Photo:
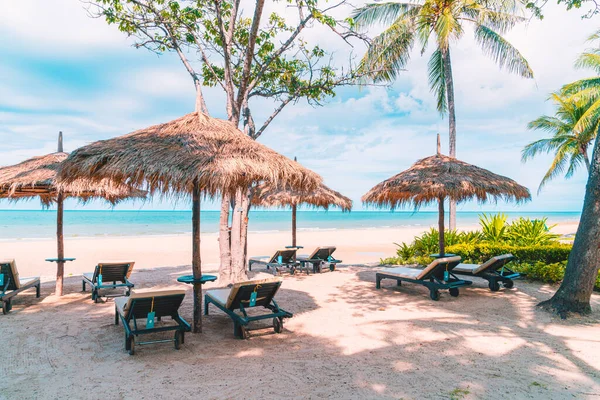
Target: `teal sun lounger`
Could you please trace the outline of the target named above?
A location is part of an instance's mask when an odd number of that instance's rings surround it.
[[[0,261],[0,302],[3,314],[8,314],[12,308],[12,302],[15,297],[22,292],[35,287],[36,293],[36,298],[40,298],[40,289],[41,285],[39,277],[21,278],[19,276],[15,260],[8,260]]]
[[[489,260],[481,265],[475,264],[459,264],[452,270],[459,275],[476,276],[487,280],[489,289],[494,292],[499,290],[501,283],[505,288],[509,289],[514,287],[514,279],[519,279],[522,275],[508,268],[506,265],[516,258],[511,254],[505,254],[503,255],[493,257]]]
[[[82,290],[86,292],[86,285],[90,285],[92,291],[91,296],[92,300],[97,303],[100,297],[100,290],[107,289],[125,288],[125,296],[129,295],[131,290],[135,285],[128,280],[136,262],[129,261],[127,262],[102,262],[97,264],[93,273],[84,273],[82,280]],[[116,296],[122,296],[120,294]]]

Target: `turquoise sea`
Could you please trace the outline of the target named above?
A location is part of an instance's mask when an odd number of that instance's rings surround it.
[[[125,211],[117,210],[99,211],[67,211],[64,216],[66,237],[165,235],[182,234],[191,232],[191,211]],[[390,228],[423,226],[424,229],[437,223],[437,212],[429,211],[414,212],[410,211],[354,211],[350,213],[344,213],[337,211],[298,211],[298,230],[320,230]],[[0,240],[31,238],[54,238],[56,227],[56,212],[51,210],[40,211],[0,210]],[[254,211],[250,213],[249,231],[288,231],[291,227],[291,213],[287,211]],[[561,222],[577,222],[580,216],[580,212],[508,212],[509,220],[522,216],[534,219],[548,216],[549,224]],[[202,232],[215,234],[218,230],[219,211],[202,211],[201,216]],[[478,223],[478,212],[457,212],[458,226],[473,225]]]

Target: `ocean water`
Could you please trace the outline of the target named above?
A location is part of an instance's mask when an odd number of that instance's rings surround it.
[[[191,211],[123,211],[119,210],[93,211],[82,210],[74,211],[66,210],[64,216],[64,237],[128,236],[185,234],[191,232]],[[355,211],[348,213],[336,211],[298,211],[297,223],[299,230],[371,229],[378,228],[418,227],[422,226],[424,230],[437,223],[437,212],[431,211],[412,212],[408,211]],[[32,238],[54,238],[56,230],[56,212],[51,210],[40,211],[0,210],[0,240]],[[258,232],[289,231],[291,227],[291,211],[271,211],[253,210],[250,214],[249,231]],[[561,222],[577,222],[580,217],[580,212],[508,212],[507,214],[510,220],[523,216],[533,219],[547,217],[549,224]],[[201,230],[205,233],[218,233],[219,211],[201,211]],[[478,223],[479,212],[457,212],[458,226],[473,225]]]

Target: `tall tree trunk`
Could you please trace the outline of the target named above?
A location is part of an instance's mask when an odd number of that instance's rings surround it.
[[[202,92],[202,86],[200,81],[197,77],[194,79],[194,83],[196,90],[196,94],[195,111],[200,112],[201,112],[208,115],[208,111]]]
[[[64,246],[63,223],[64,199],[62,192],[57,195],[57,259],[58,257],[57,266],[57,270],[55,291],[57,296],[63,296],[64,263]]]
[[[237,282],[247,280],[246,270],[244,262],[244,254],[245,240],[243,237],[243,221],[245,218],[245,201],[242,199],[248,195],[242,190],[236,190],[231,229],[231,257],[232,273],[231,275],[233,282]]]
[[[229,226],[229,219],[231,204],[230,194],[224,194],[222,198],[221,205],[219,227],[219,240],[220,258],[219,281],[223,283],[228,283],[232,282],[231,275],[231,251],[230,240],[231,236]]]
[[[292,246],[296,247],[297,243],[297,205],[293,203],[292,208]]]
[[[242,237],[243,257],[243,261],[244,269],[248,264],[248,254],[247,250],[248,246],[248,233],[249,215],[251,204],[250,194],[248,190],[247,196],[243,200],[243,210],[245,211],[242,216]]]
[[[442,57],[444,65],[444,72],[446,84],[446,90],[448,110],[449,130],[449,153],[450,157],[456,157],[456,122],[455,107],[454,90],[452,69],[450,53],[450,48],[447,46],[442,49]],[[454,200],[450,200],[449,207],[449,230],[456,230],[456,203]]]
[[[192,225],[192,241],[193,239],[192,265],[193,275],[195,280],[202,278],[201,263],[201,254],[200,247],[201,243],[200,228],[200,213],[201,203],[200,186],[196,181],[193,190]],[[194,296],[193,319],[193,333],[197,333],[202,332],[202,285],[199,283],[194,283],[193,286]]]
[[[590,161],[587,152],[587,147],[585,148],[581,148],[581,153],[584,159],[584,162],[587,170],[588,176],[590,173],[590,168],[591,170]]]
[[[596,139],[591,166],[591,171],[588,178],[583,208],[579,226],[575,238],[572,250],[569,256],[563,281],[557,291],[552,298],[538,305],[555,312],[563,318],[567,317],[569,313],[587,314],[591,312],[590,299],[600,266],[600,140]]]
[[[443,257],[445,253],[445,232],[444,223],[445,219],[444,202],[444,198],[440,197],[438,200],[438,210],[439,214],[438,219],[439,241],[439,257]]]

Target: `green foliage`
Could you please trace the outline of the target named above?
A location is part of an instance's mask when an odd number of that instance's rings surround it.
[[[513,254],[516,258],[518,262],[534,264],[539,261],[548,264],[560,262],[566,262],[572,248],[571,244],[554,243],[545,245],[522,246],[507,244],[502,244],[480,243],[478,244],[458,244],[450,246],[445,250],[449,253],[456,254],[461,256],[465,262],[474,263],[482,263],[495,256],[508,253]]]
[[[506,214],[500,213],[495,215],[482,214],[479,218],[483,239],[488,242],[495,243],[503,241],[506,239],[506,231],[507,227],[506,224],[507,218]]]
[[[566,179],[570,178],[582,164],[589,170],[589,162],[588,149],[595,138],[600,125],[600,111],[596,111],[586,119],[584,118],[594,101],[587,96],[575,96],[558,93],[553,93],[551,98],[556,105],[555,116],[542,116],[528,124],[528,128],[543,131],[551,134],[551,137],[537,140],[525,146],[522,152],[522,158],[524,162],[532,159],[539,154],[544,154],[554,153],[554,159],[539,186],[538,193],[547,182],[564,173]]]
[[[553,228],[547,226],[547,218],[533,220],[527,219],[521,217],[510,224],[506,234],[507,240],[510,244],[521,246],[546,245],[556,242],[560,235],[551,233],[549,229]]]
[[[516,263],[510,266],[514,271],[524,274],[528,279],[540,281],[548,283],[556,283],[562,281],[566,267],[566,261],[548,264],[540,261],[533,263]]]
[[[533,78],[533,73],[526,59],[507,41],[501,36],[517,24],[526,20],[518,15],[520,5],[514,2],[463,2],[459,0],[430,0],[414,2],[381,2],[371,3],[355,10],[352,16],[355,28],[361,29],[373,25],[385,24],[387,28],[373,40],[361,62],[361,67],[373,81],[393,81],[407,65],[413,48],[418,41],[422,54],[431,40],[437,46],[428,63],[429,87],[436,97],[438,111],[443,114],[448,110],[444,60],[445,54],[450,56],[450,44],[459,40],[463,35],[467,26],[472,26],[475,37],[483,52],[491,58],[501,67],[527,78]]]

